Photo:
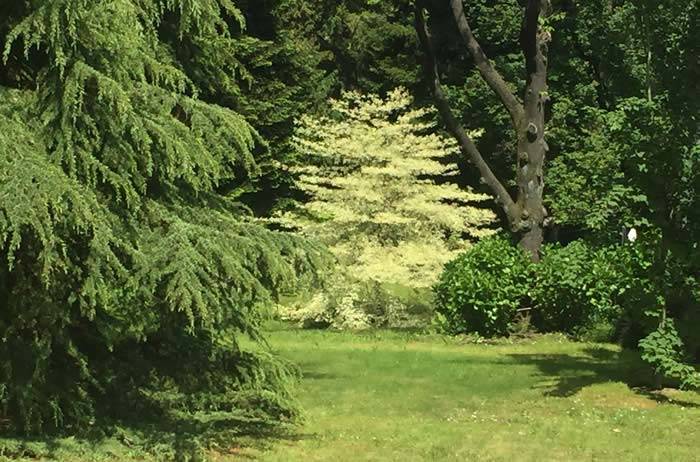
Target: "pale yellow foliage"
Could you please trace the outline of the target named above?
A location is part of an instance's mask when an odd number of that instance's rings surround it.
[[[402,285],[416,288],[432,286],[446,263],[469,245],[469,241],[494,232],[487,227],[495,221],[494,213],[485,207],[473,206],[490,198],[459,187],[448,179],[458,174],[457,167],[447,159],[459,152],[451,138],[438,135],[429,109],[412,109],[412,99],[405,89],[395,89],[384,99],[352,92],[345,93],[341,99],[331,101],[331,115],[323,117],[305,116],[300,120],[295,140],[302,166],[290,167],[299,177],[298,185],[311,199],[295,211],[279,214],[277,220],[325,243],[334,252],[345,271],[355,278]]]
[[[360,295],[358,289],[353,287],[347,287],[347,289],[339,299],[335,300],[329,292],[318,292],[307,302],[288,306],[280,305],[278,311],[283,320],[300,321],[309,325],[326,325],[338,329],[362,330],[371,327],[370,316],[357,306]]]
[[[284,305],[277,305],[278,314],[282,319],[299,322],[306,327],[321,326],[326,326],[338,329],[365,329],[375,326],[385,326],[406,327],[414,325],[406,312],[406,307],[398,300],[388,294],[381,286],[380,282],[370,281],[358,281],[339,273],[331,276],[328,282],[328,289],[314,294],[308,299],[297,300]]]

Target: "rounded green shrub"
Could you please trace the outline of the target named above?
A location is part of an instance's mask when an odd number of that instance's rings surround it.
[[[435,288],[437,320],[448,333],[477,333],[484,336],[492,336],[505,335],[519,308],[527,302],[533,265],[528,255],[521,249],[502,236],[495,236],[481,241],[459,257],[447,264]]]
[[[544,247],[542,260],[537,269],[532,295],[535,302],[534,319],[536,325],[542,330],[575,333],[593,329],[600,330],[601,326],[610,325],[610,332],[612,336],[612,322],[620,317],[622,311],[617,299],[623,290],[626,275],[618,267],[616,260],[616,250],[607,248],[595,249],[583,241],[576,241],[564,247],[556,246]]]
[[[657,305],[658,292],[648,274],[648,268],[651,263],[649,252],[638,245],[595,246],[584,241],[574,241],[566,246],[552,245],[544,247],[541,263],[537,267],[531,294],[533,301],[533,322],[539,330],[547,332],[563,332],[587,339],[601,341],[620,340],[633,346],[652,326],[639,324],[644,320],[643,312]],[[624,341],[627,337],[632,338],[630,342]]]

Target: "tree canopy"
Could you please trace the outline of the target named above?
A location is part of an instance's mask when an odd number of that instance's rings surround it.
[[[267,144],[251,124],[222,100],[209,97],[201,79],[216,72],[227,74],[237,68],[234,31],[244,25],[243,13],[230,1],[168,2],[53,0],[30,4],[16,1],[5,5],[0,110],[0,242],[1,356],[2,408],[22,430],[86,425],[98,412],[127,412],[139,406],[163,407],[168,399],[182,400],[193,410],[213,407],[235,413],[260,413],[258,407],[242,404],[253,394],[271,403],[270,414],[291,412],[283,399],[285,370],[262,355],[244,350],[237,341],[244,334],[259,340],[255,304],[284,289],[323,260],[324,251],[291,235],[266,230],[251,222],[237,195],[261,172],[257,159],[267,151]],[[179,56],[188,47],[198,48],[196,63]],[[233,99],[236,87],[218,81]],[[209,371],[203,375],[191,375],[194,370]]]
[[[331,101],[331,116],[318,118],[306,117],[302,119],[296,137],[299,153],[294,171],[299,175],[299,188],[309,196],[298,209],[281,215],[281,221],[326,244],[346,267],[357,277],[416,287],[428,287],[435,282],[444,264],[469,245],[470,241],[493,233],[489,226],[495,217],[487,207],[474,207],[489,198],[484,195],[474,193],[449,180],[457,175],[456,166],[448,160],[456,151],[453,143],[431,132],[434,123],[426,122],[429,110],[411,108],[411,98],[404,88],[389,92],[386,99],[347,92],[342,99]]]
[[[577,335],[597,328],[605,338],[638,350],[662,384],[700,388],[700,282],[700,127],[699,2],[676,0],[270,0],[6,0],[0,3],[0,426],[19,433],[91,431],[95,424],[138,417],[192,427],[245,422],[274,427],[300,416],[289,387],[296,369],[271,353],[263,335],[265,318],[278,303],[288,302],[313,316],[333,305],[325,325],[337,328],[363,328],[392,325],[384,319],[409,317],[411,302],[429,307],[420,327],[462,334],[510,335],[520,328]],[[500,229],[502,235],[479,242]]]

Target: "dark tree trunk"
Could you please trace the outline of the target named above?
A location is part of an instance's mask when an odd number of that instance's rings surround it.
[[[516,202],[520,215],[511,225],[517,233],[521,235],[520,244],[533,255],[533,259],[538,260],[543,237],[543,226],[547,214],[543,202],[544,177],[543,170],[548,148],[545,138],[545,107],[548,101],[547,84],[547,44],[549,40],[549,34],[538,30],[538,24],[543,2],[542,0],[529,0],[525,13],[520,40],[525,59],[527,76],[525,93],[523,100],[523,119],[515,126],[518,133],[518,162],[517,177],[518,193]]]
[[[545,139],[545,107],[548,101],[547,86],[547,45],[550,35],[539,28],[539,19],[548,5],[548,0],[528,0],[525,9],[520,39],[527,70],[525,93],[521,102],[513,93],[508,85],[486,56],[473,34],[463,9],[462,0],[449,0],[458,30],[481,76],[498,97],[510,116],[517,139],[517,196],[512,198],[503,184],[494,174],[474,143],[456,119],[442,90],[439,71],[429,31],[425,21],[424,8],[421,0],[416,0],[416,30],[426,55],[425,70],[431,84],[436,105],[447,127],[459,142],[462,151],[477,167],[482,177],[505,212],[512,232],[519,238],[520,245],[530,253],[534,261],[538,261],[543,240],[545,219],[547,215],[543,201],[544,179],[543,170],[548,148]]]

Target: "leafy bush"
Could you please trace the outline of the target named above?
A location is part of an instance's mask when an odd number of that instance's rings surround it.
[[[566,246],[552,245],[544,246],[542,262],[533,266],[522,251],[501,236],[484,240],[448,265],[436,288],[438,310],[444,329],[453,333],[476,332],[486,336],[506,334],[518,308],[532,306],[532,324],[542,332],[562,332],[590,339],[601,340],[623,339],[636,347],[638,341],[654,329],[657,323],[653,318],[644,318],[643,311],[657,305],[658,291],[649,278],[648,269],[652,262],[649,252],[640,246],[622,246],[598,247],[582,241],[576,241]]]
[[[532,294],[535,301],[534,318],[539,328],[545,331],[557,331],[574,334],[595,328],[595,331],[610,325],[621,316],[622,308],[618,302],[628,283],[629,275],[625,268],[621,268],[617,260],[618,249],[612,248],[596,249],[582,241],[576,241],[564,247],[556,246],[545,246],[541,263],[537,268],[535,281]]]
[[[334,276],[329,279],[327,289],[315,292],[310,298],[303,297],[280,305],[279,310],[280,317],[284,320],[295,322],[305,328],[328,328],[357,330],[369,328],[371,324],[370,317],[357,305],[360,298],[360,285],[341,276]]]
[[[445,330],[451,333],[468,333],[475,332],[485,336],[505,335],[519,310],[528,299],[532,266],[529,256],[521,249],[502,236],[486,238],[448,264],[435,287],[437,313],[439,322]]]
[[[606,341],[615,340],[630,348],[640,348],[644,360],[652,366],[658,375],[688,388],[699,387],[700,377],[691,365],[698,348],[697,332],[698,310],[691,308],[697,305],[696,280],[685,276],[690,272],[673,259],[667,264],[664,278],[672,281],[665,289],[660,282],[654,262],[656,249],[649,242],[596,248],[580,240],[565,247],[550,246],[545,248],[544,257],[537,269],[532,294],[536,308],[534,314],[537,325],[542,331],[559,331],[574,334],[581,338]],[[677,330],[673,317],[682,322]],[[663,309],[665,303],[668,319],[664,320]]]
[[[295,300],[279,307],[279,313],[283,319],[298,323],[305,328],[326,328],[357,330],[371,328],[402,327],[414,327],[426,324],[432,314],[431,300],[419,290],[402,286],[393,286],[370,280],[362,280],[340,275],[336,275],[330,278],[325,289],[314,294],[311,298]]]
[[[575,241],[564,247],[553,245],[544,247],[542,262],[538,266],[532,291],[535,323],[540,330],[563,332],[585,338],[606,341],[617,340],[630,347],[636,347],[639,340],[654,329],[658,323],[655,318],[646,316],[645,312],[659,305],[660,290],[651,279],[650,272],[654,252],[640,244],[630,245],[598,246],[582,241]]]
[[[670,318],[662,322],[659,328],[640,341],[639,346],[642,353],[642,359],[652,366],[659,376],[678,380],[682,388],[700,388],[700,373],[695,368],[688,364],[684,352],[684,343],[679,335],[674,323]]]

